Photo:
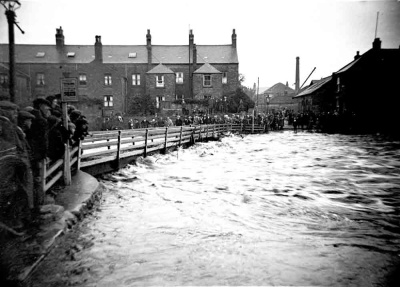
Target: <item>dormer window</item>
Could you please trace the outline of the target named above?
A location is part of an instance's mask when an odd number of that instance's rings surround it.
[[[176,75],[176,83],[178,84],[182,84],[183,82],[183,72],[177,72]]]
[[[68,58],[72,58],[75,57],[75,52],[68,52],[67,55]]]
[[[157,75],[156,78],[156,87],[164,87],[164,76],[160,75]]]
[[[37,58],[43,58],[45,56],[45,52],[38,52],[36,55]]]
[[[137,57],[137,53],[133,52],[131,53],[129,53],[128,58],[136,58]]]
[[[227,72],[223,72],[222,77],[222,84],[227,84],[227,80],[228,76],[227,77]]]
[[[206,87],[211,87],[211,79],[212,79],[211,75],[206,74],[208,75],[203,75],[203,86]]]

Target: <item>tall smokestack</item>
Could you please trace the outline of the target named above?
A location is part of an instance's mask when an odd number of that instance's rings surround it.
[[[299,62],[299,57],[296,57],[296,73],[295,78],[296,76],[295,87],[295,94],[297,95],[299,92],[299,85],[300,79]]]

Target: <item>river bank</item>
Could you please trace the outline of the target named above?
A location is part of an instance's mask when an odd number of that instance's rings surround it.
[[[57,193],[52,204],[47,204],[41,208],[40,220],[35,226],[31,226],[25,230],[19,235],[7,236],[2,245],[1,256],[1,286],[25,286],[32,272],[39,266],[41,262],[52,249],[56,245],[62,241],[62,236],[72,229],[74,225],[82,219],[88,214],[91,213],[101,198],[104,187],[92,176],[79,170],[73,177],[71,185],[56,189]]]

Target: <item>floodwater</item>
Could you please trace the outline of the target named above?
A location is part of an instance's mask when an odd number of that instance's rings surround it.
[[[68,278],[70,286],[140,286],[169,285],[213,286],[264,285],[351,286],[396,286],[400,271],[400,143],[377,136],[332,135],[300,132],[284,131],[260,135],[232,135],[215,142],[202,143],[164,155],[151,156],[106,177],[102,181],[108,189],[98,210],[81,224],[73,259],[58,266],[48,264],[44,273],[36,275],[34,286],[57,286],[57,280]]]

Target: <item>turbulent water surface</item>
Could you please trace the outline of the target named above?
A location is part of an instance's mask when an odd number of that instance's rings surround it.
[[[71,275],[85,280],[75,281],[82,286],[216,285],[312,285],[335,286],[385,286],[396,281],[400,260],[400,143],[386,140],[380,137],[294,133],[286,131],[261,135],[229,136],[217,142],[198,143],[193,147],[168,154],[148,157],[109,176],[103,182],[108,188],[100,209],[80,228],[80,239],[92,242],[77,253],[74,263],[64,268],[80,267],[79,271]]]

